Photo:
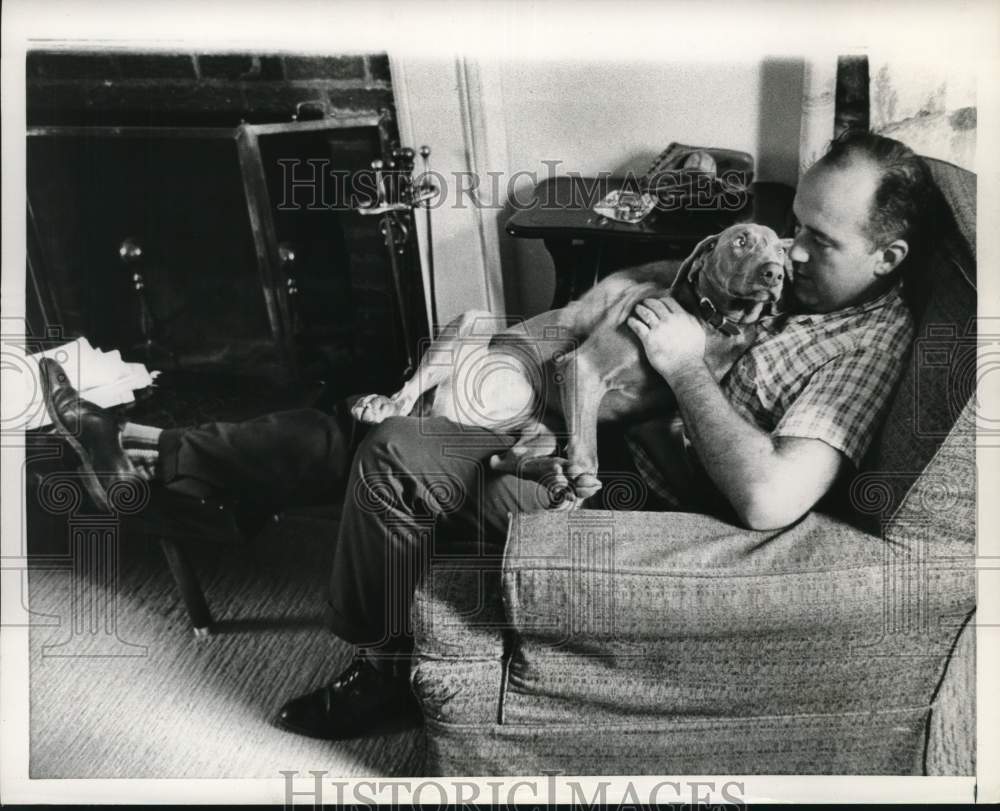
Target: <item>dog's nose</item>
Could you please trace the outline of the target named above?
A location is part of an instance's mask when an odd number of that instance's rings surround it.
[[[784,277],[783,271],[777,266],[773,266],[769,265],[764,267],[761,271],[761,276],[764,281],[770,284],[775,285],[783,281]]]

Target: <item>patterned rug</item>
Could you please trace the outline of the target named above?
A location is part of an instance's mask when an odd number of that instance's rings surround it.
[[[335,524],[300,514],[268,527],[247,548],[189,544],[190,554],[217,622],[216,632],[206,639],[196,640],[158,545],[145,535],[121,540],[116,587],[87,582],[107,603],[116,623],[117,641],[102,628],[97,635],[72,627],[74,590],[70,571],[30,571],[29,578],[30,610],[59,624],[33,626],[30,635],[30,777],[35,778],[280,778],[280,771],[326,770],[330,776],[413,776],[422,773],[423,734],[420,729],[350,742],[324,742],[293,735],[274,727],[270,721],[285,700],[324,684],[346,664],[351,650],[322,627],[322,608]]]

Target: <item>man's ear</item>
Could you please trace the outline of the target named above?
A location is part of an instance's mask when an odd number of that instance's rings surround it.
[[[909,253],[909,247],[907,242],[901,239],[897,239],[882,249],[880,257],[875,269],[875,274],[879,276],[887,275],[897,268],[903,261]]]

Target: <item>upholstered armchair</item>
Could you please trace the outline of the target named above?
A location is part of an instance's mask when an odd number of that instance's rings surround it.
[[[974,774],[975,336],[975,175],[946,163],[929,161],[956,221],[921,274],[909,279],[908,292],[918,322],[917,339],[883,429],[849,488],[851,510],[839,514],[814,511],[783,531],[750,531],[703,514],[594,510],[514,517],[504,557],[437,560],[418,588],[414,611],[417,646],[412,682],[426,718],[427,772],[450,775],[535,774],[554,769],[567,774]]]

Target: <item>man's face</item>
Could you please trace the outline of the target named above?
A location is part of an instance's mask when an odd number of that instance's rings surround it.
[[[800,183],[793,204],[793,210],[798,222],[794,242],[789,254],[793,266],[791,293],[805,311],[828,312],[866,300],[884,272],[882,251],[870,244],[865,231],[871,202],[878,179],[877,170],[867,162],[855,160],[844,166],[816,165],[807,172]]]

